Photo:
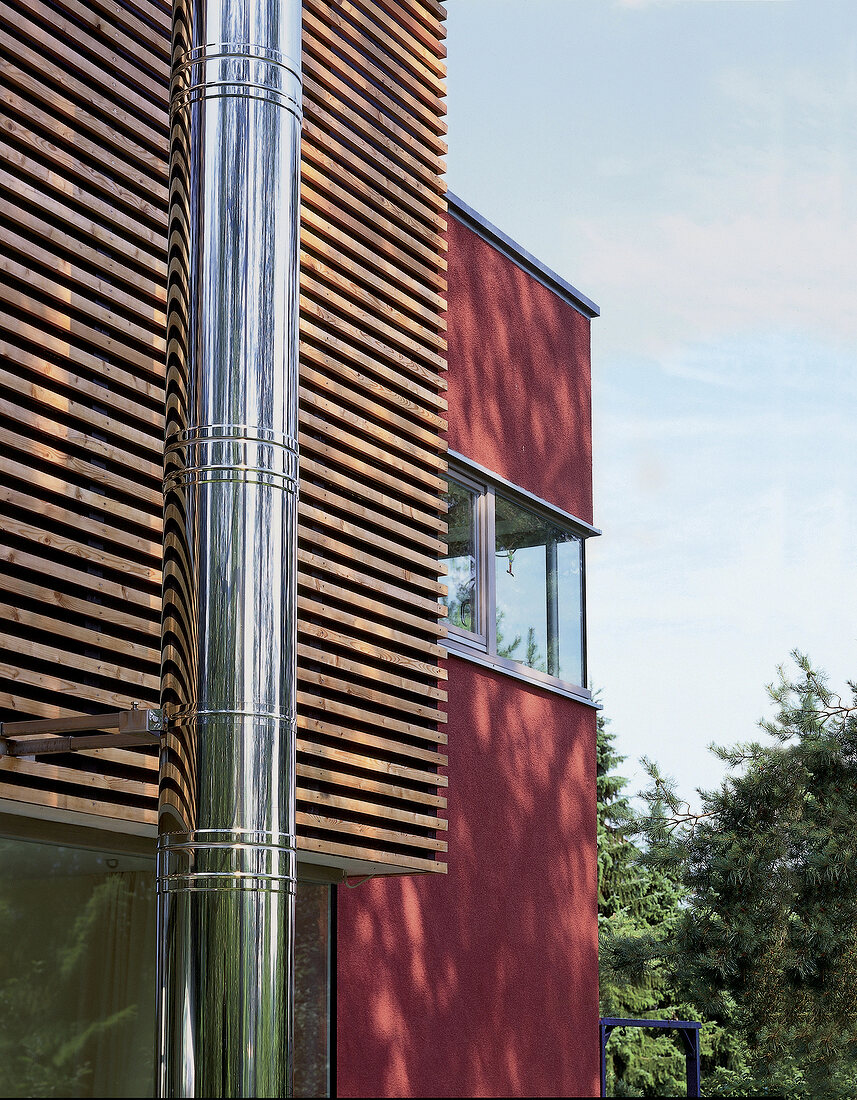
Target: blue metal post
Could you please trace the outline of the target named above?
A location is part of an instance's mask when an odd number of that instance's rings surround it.
[[[600,1022],[600,1095],[602,1098],[606,1097],[606,1045],[611,1029],[604,1022]]]
[[[700,1058],[699,1029],[682,1029],[688,1047],[686,1055],[686,1071],[687,1097],[700,1097]]]

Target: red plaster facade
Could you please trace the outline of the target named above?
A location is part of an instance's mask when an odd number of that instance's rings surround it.
[[[450,217],[448,233],[448,359],[449,447],[588,523],[592,522],[590,345],[590,320],[463,224]]]
[[[378,879],[337,891],[337,1093],[341,1096],[528,1096],[599,1095],[595,765],[595,711],[585,704],[449,654],[449,870],[448,875]],[[592,518],[589,358],[589,320],[467,227],[449,219],[449,447],[587,522]]]

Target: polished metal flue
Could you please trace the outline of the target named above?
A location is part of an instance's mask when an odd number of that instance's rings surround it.
[[[161,756],[158,841],[159,961],[158,1087],[161,1096],[283,1096],[291,1093],[295,851],[295,720],[298,306],[301,0],[175,0],[172,66],[162,699],[167,728]]]

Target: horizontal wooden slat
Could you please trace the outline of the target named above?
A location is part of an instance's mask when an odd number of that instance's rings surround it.
[[[15,201],[24,200],[41,212],[49,214],[82,238],[84,242],[93,242],[110,250],[125,262],[147,270],[151,279],[166,282],[166,261],[111,228],[106,228],[101,220],[79,213],[66,202],[67,190],[60,187],[39,189],[31,180],[26,180],[0,168],[0,187],[5,188]],[[108,223],[113,226],[115,222]]]
[[[445,247],[438,250],[436,230],[427,230],[409,212],[393,208],[393,202],[387,195],[376,193],[370,182],[348,172],[349,162],[336,160],[323,149],[306,139],[302,145],[302,179],[359,218],[365,218],[370,226],[374,224],[401,246],[410,251],[427,265],[440,271],[446,271]],[[442,291],[444,284],[439,276],[436,284]]]
[[[339,0],[338,7],[342,14],[355,21],[388,52],[399,58],[410,71],[431,88],[436,88],[440,96],[446,96],[445,84],[437,82],[445,77],[445,67],[437,54],[442,45],[434,39],[429,45],[422,40],[424,33],[418,21],[412,19],[406,27],[401,22],[402,10],[401,5],[395,4],[393,16],[387,6],[372,0]]]
[[[321,0],[304,0],[304,21],[313,34],[326,37],[354,65],[360,58],[365,66],[367,56],[371,59],[371,71],[381,84],[386,84],[388,93],[423,121],[426,126],[438,134],[446,133],[447,127],[438,97],[411,80],[395,55],[380,48],[374,40],[361,33],[358,27],[341,17],[337,8]]]
[[[359,846],[353,842],[345,843],[335,843],[330,840],[298,835],[298,850],[317,853],[324,855],[391,864],[400,873],[422,872],[445,873],[448,865],[444,862],[417,858],[409,854],[403,855],[396,853],[395,857],[380,850]]]
[[[48,675],[42,672],[34,672],[25,666],[11,663],[10,657],[19,651],[14,649],[6,652],[5,658],[0,658],[0,676],[7,680],[9,684],[20,690],[24,685],[44,691],[51,691],[63,695],[118,709],[130,709],[142,699],[146,699],[147,690],[139,686],[137,695],[129,691],[120,692],[101,687],[95,688],[81,683],[70,676]],[[138,686],[129,684],[129,688]]]
[[[133,161],[136,166],[164,185],[168,175],[166,158],[161,148],[156,151],[139,143],[133,123],[118,130],[112,123],[114,108],[98,94],[68,73],[57,74],[39,52],[29,47],[21,37],[14,37],[3,29],[4,24],[0,18],[0,50],[15,59],[14,64],[0,56],[0,70],[4,84],[9,84],[33,96],[46,107],[74,121],[79,117],[79,124],[91,137],[102,141],[116,153]]]
[[[301,333],[304,338],[301,347],[304,357],[338,373],[345,379],[349,379],[351,370],[366,376],[365,386],[383,386],[388,395],[388,401],[399,403],[414,415],[411,405],[418,404],[429,414],[423,420],[441,419],[438,413],[446,410],[446,399],[424,383],[419,369],[410,371],[410,377],[405,376],[395,365],[391,366],[376,357],[333,335],[328,323],[332,318],[315,309],[318,320],[304,316],[301,320]],[[320,345],[323,350],[319,351],[315,345]],[[442,428],[438,422],[435,427]]]
[[[353,700],[364,700],[374,706],[392,709],[417,718],[427,719],[430,724],[446,721],[446,714],[431,707],[380,690],[338,677],[335,671],[327,672],[318,672],[304,667],[299,670],[299,683],[312,685],[317,692],[327,690],[348,695]]]
[[[364,256],[368,263],[362,264],[351,260],[339,249],[330,247],[327,242],[304,227],[301,237],[303,248],[301,256],[301,269],[344,289],[355,300],[378,312],[382,319],[406,328],[411,334],[441,350],[445,350],[445,340],[442,334],[446,329],[446,318],[439,315],[436,307],[424,304],[416,298],[401,291],[394,304],[385,297],[388,292],[386,279],[376,273],[377,261]]]
[[[397,577],[398,583],[393,583],[388,573],[381,577],[360,569],[353,559],[346,565],[300,546],[298,555],[300,564],[305,566],[300,575],[307,578],[313,577],[318,571],[332,576],[336,583],[344,583],[367,589],[371,597],[379,598],[387,604],[399,603],[411,609],[420,609],[432,618],[421,621],[430,621],[440,614],[438,599],[421,595],[408,586],[408,578],[404,570]],[[432,668],[431,677],[437,679],[437,670]],[[313,586],[307,581],[308,588]]]
[[[417,256],[388,224],[377,219],[371,209],[347,192],[335,197],[324,188],[318,174],[302,170],[302,219],[306,224],[317,225],[321,217],[323,225],[337,227],[336,242],[343,248],[365,255],[367,250],[372,250],[379,256],[385,256],[397,267],[409,272],[403,284],[409,292],[431,300],[441,298],[445,290],[445,259],[436,257],[428,250],[424,256]],[[345,201],[331,201],[334,197]]]
[[[353,610],[340,610],[305,596],[299,596],[298,605],[300,612],[329,624],[339,624],[341,636],[346,633],[342,628],[347,628],[347,633],[361,632],[383,640],[389,650],[393,642],[405,649],[432,657],[438,657],[444,654],[439,646],[430,642],[423,636],[402,630],[396,630],[376,620],[355,614]]]
[[[413,627],[423,633],[427,633],[425,615],[405,611],[383,599],[365,595],[336,583],[340,578],[339,571],[334,569],[329,571],[334,579],[325,579],[302,572],[299,578],[300,588],[324,599],[327,607],[327,600],[335,600],[347,605],[349,611],[356,610],[364,612],[374,619],[387,620],[400,625]],[[376,597],[383,597],[383,593],[375,585],[367,584],[363,586]]]
[[[78,106],[65,99],[57,87],[41,93],[38,81],[17,70],[14,79],[19,91],[12,90],[13,79],[5,80],[3,103],[9,114],[3,115],[2,126],[10,133],[24,120],[28,127],[49,135],[52,142],[61,143],[78,157],[82,156],[94,161],[115,178],[122,180],[126,188],[146,197],[156,210],[166,210],[168,195],[166,184],[138,169],[128,156],[117,155],[106,141],[96,139],[105,135],[103,125]],[[10,75],[12,68],[0,59],[0,73],[4,78]],[[50,110],[46,110],[38,99],[49,97]],[[63,119],[73,120],[71,125]],[[96,137],[87,137],[90,132]]]
[[[351,752],[338,748],[332,748],[328,745],[319,745],[316,741],[298,737],[297,750],[317,759],[329,760],[334,764],[395,777],[417,783],[424,783],[430,787],[446,787],[448,781],[446,775],[438,775],[437,771],[409,767],[404,764],[362,755],[358,752]]]
[[[312,736],[314,744],[320,744],[322,737],[335,739],[345,744],[356,746],[364,746],[382,753],[394,753],[400,756],[405,756],[412,761],[423,762],[433,767],[445,767],[448,761],[446,756],[435,749],[409,743],[405,747],[393,737],[383,737],[360,728],[342,725],[306,714],[299,713],[297,721],[298,729],[305,731]]]
[[[147,263],[160,263],[161,234],[138,216],[127,214],[115,204],[98,195],[95,187],[85,187],[58,171],[46,167],[32,156],[21,153],[11,145],[5,144],[0,147],[0,157],[5,165],[3,180],[8,182],[10,169],[26,178],[29,183],[39,188],[40,194],[57,196],[61,201],[71,206],[84,207],[90,215],[111,227],[116,236],[124,242],[134,243],[141,249]],[[95,182],[110,187],[102,177],[96,177]]]
[[[59,790],[46,791],[35,787],[13,786],[2,783],[3,772],[8,768],[7,757],[0,762],[0,798],[56,809],[113,818],[118,820],[155,826],[157,822],[157,811],[155,807],[142,808],[135,806],[102,801],[96,798],[69,794]]]
[[[330,857],[346,856],[411,871],[443,871],[444,831],[445,745],[440,566],[445,530],[445,301],[442,34],[435,0],[402,0],[399,20],[381,0],[307,0],[305,11],[305,128],[303,136],[299,576],[298,733],[301,849]],[[166,240],[168,7],[148,0],[0,0],[0,80],[9,92],[0,107],[0,219],[9,226],[0,260],[0,527],[3,533],[0,609],[4,713],[49,718],[158,700]],[[153,824],[158,762],[154,755],[109,748],[0,765],[0,796]]]
[[[351,477],[331,467],[326,468],[305,454],[301,456],[300,467],[302,476],[320,478],[324,476],[327,481],[345,494],[352,493],[357,497],[361,497],[385,510],[401,516],[411,523],[445,535],[447,528],[445,519],[414,506],[412,502],[400,499],[378,490],[356,478]]]
[[[0,779],[5,773],[32,777],[47,781],[61,782],[85,789],[93,788],[138,798],[152,798],[152,784],[135,780],[65,767],[48,760],[31,761],[25,758],[4,758]]]
[[[346,263],[352,257],[363,272],[370,272],[377,276],[376,285],[383,287],[385,295],[389,293],[391,280],[399,287],[399,301],[405,309],[423,312],[434,311],[436,318],[435,323],[440,329],[446,330],[445,302],[432,288],[409,274],[416,266],[409,255],[396,247],[388,239],[361,225],[358,234],[346,232],[339,225],[353,221],[348,216],[328,217],[329,208],[324,212],[314,209],[307,200],[302,209],[301,243],[304,250],[309,249],[331,262]],[[309,197],[306,188],[303,195]]]
[[[32,546],[24,550],[9,545],[2,537],[3,530],[16,534],[5,522],[0,525],[0,554],[5,563],[43,573],[47,568],[54,583],[73,586],[128,605],[123,613],[129,626],[152,623],[159,619],[161,602],[159,595],[118,582],[83,568],[79,569],[42,556],[40,552],[40,545],[63,552],[65,546],[46,543],[38,528],[21,524],[16,525],[21,531],[21,537],[32,542]],[[75,556],[88,563],[89,557],[82,551]],[[93,616],[107,613],[93,610]],[[10,588],[15,582],[9,581]]]
[[[122,296],[120,300],[124,308],[128,294],[132,295],[140,310],[151,316],[153,327],[162,317],[165,322],[166,287],[159,282],[142,275],[128,266],[124,259],[108,253],[104,248],[93,247],[82,239],[41,218],[15,197],[0,192],[0,216],[12,223],[33,241],[45,246],[36,253],[36,261],[55,265],[61,278],[74,271],[69,262],[70,257],[95,268],[99,275],[110,280],[111,296],[117,289]]]
[[[39,375],[66,383],[75,394],[87,396],[100,405],[117,400],[110,391],[126,391],[134,401],[133,416],[155,427],[162,416],[151,407],[155,402],[156,387],[127,370],[80,346],[87,334],[74,322],[68,323],[67,336],[59,334],[62,316],[45,306],[46,321],[57,326],[52,332],[35,324],[38,304],[33,306],[33,319],[19,319],[9,307],[19,307],[26,297],[23,291],[10,288],[0,278],[0,322],[6,333],[30,344],[40,344],[42,349],[85,373],[70,373],[67,369],[38,360]],[[31,356],[17,354],[4,342],[4,353],[24,364],[32,362]],[[105,335],[103,343],[113,343]],[[115,356],[121,361],[121,352]]]
[[[159,544],[161,535],[161,494],[130,478],[106,469],[102,464],[77,457],[67,445],[70,441],[67,433],[63,432],[52,437],[56,444],[67,444],[63,446],[46,444],[27,435],[7,430],[0,422],[0,445],[62,472],[102,486],[117,493],[136,498],[136,508],[131,514],[127,504],[121,506],[124,515],[138,525],[147,527],[156,533]],[[17,421],[23,426],[39,427],[46,421],[35,415],[23,416],[30,410],[18,410]],[[77,432],[80,443],[86,443],[86,437]],[[6,403],[0,400],[0,417]],[[118,502],[112,502],[111,507],[120,508]],[[74,497],[77,487],[68,490]]]
[[[339,794],[327,791],[304,787],[298,791],[298,803],[321,806],[327,809],[339,808],[349,813],[379,818],[385,820],[396,821],[431,830],[448,828],[446,821],[429,813],[415,811]]]
[[[147,513],[130,513],[126,504],[96,491],[86,489],[41,470],[36,472],[32,466],[23,464],[7,454],[3,465],[8,475],[30,484],[27,493],[7,485],[0,485],[0,500],[25,510],[31,507],[35,498],[39,499],[39,511],[42,517],[68,523],[97,537],[114,542],[136,553],[160,560],[162,553],[161,522]],[[47,502],[46,494],[54,493],[80,508],[80,512],[58,507]],[[155,537],[148,539],[127,531],[129,521],[148,528]],[[93,517],[93,509],[99,514]]]
[[[59,83],[67,89],[80,90],[84,101],[96,105],[112,118],[113,123],[151,145],[154,150],[161,149],[167,136],[167,106],[162,90],[146,97],[139,94],[128,79],[129,66],[115,54],[103,53],[101,67],[79,48],[78,43],[89,43],[89,35],[54,12],[49,13],[50,29],[41,23],[29,18],[4,0],[0,0],[0,18],[39,47],[42,68],[46,63],[56,65],[62,73]],[[39,0],[28,0],[28,9],[33,12],[46,10]]]
[[[56,274],[49,278],[9,256],[5,256],[0,263],[0,270],[11,285],[23,283],[31,294],[36,290],[47,299],[50,305],[38,300],[31,303],[18,297],[5,299],[22,311],[32,314],[40,323],[57,325],[67,332],[75,332],[90,345],[121,357],[128,365],[139,368],[144,375],[152,376],[152,360],[158,362],[164,357],[165,349],[164,334],[139,325],[116,312],[115,307],[108,308],[99,304],[98,296],[86,294],[57,281]],[[93,324],[88,324],[72,317],[75,313],[85,315]],[[112,288],[102,284],[101,292],[112,296]],[[141,347],[148,351],[140,352]]]
[[[61,638],[71,638],[83,645],[93,648],[105,644],[105,634],[101,627],[86,627],[77,622],[70,623],[66,620],[0,601],[0,616],[4,616],[7,621],[47,633],[54,632]],[[111,636],[108,643],[112,652],[157,666],[160,660],[160,645],[146,645]],[[43,600],[45,594],[35,586],[29,585],[27,590],[35,598]],[[7,588],[7,581],[0,575],[0,594]],[[22,587],[19,581],[15,587],[20,592]],[[89,614],[89,607],[85,607],[84,614]]]
[[[62,422],[58,416],[47,415],[47,410],[35,411],[7,399],[0,390],[0,417],[6,417],[15,424],[51,439],[53,446],[33,442],[28,449],[30,453],[41,458],[48,453],[59,453],[59,447],[63,448],[63,457],[59,462],[73,472],[93,469],[89,461],[107,463],[128,470],[128,453],[98,438],[92,434],[78,430]],[[139,463],[135,463],[136,483],[136,495],[139,507],[161,512],[162,495],[159,488],[154,488],[143,480],[148,470],[153,480],[159,481],[160,468],[152,464],[143,470],[139,470]],[[68,452],[86,450],[87,459],[78,461]],[[110,476],[118,486],[130,480],[114,472]],[[18,392],[22,394],[27,390],[23,386]],[[107,476],[106,465],[103,470]]]
[[[402,548],[407,545],[422,547],[419,551],[411,550],[408,556],[413,566],[421,566],[432,574],[436,573],[437,559],[446,556],[446,544],[440,542],[436,535],[424,533],[418,529],[396,520],[372,508],[357,504],[334,490],[329,490],[308,479],[301,486],[301,499],[309,505],[310,501],[315,506],[311,513],[308,507],[304,509],[304,517],[312,515],[313,521],[333,524],[352,540],[365,542],[403,557]],[[340,511],[348,515],[351,521],[341,526],[333,519],[334,511]],[[317,508],[321,504],[327,511],[324,521],[319,519]],[[383,538],[376,533],[380,530],[386,531]]]
[[[96,3],[83,3],[78,0],[52,0],[55,6],[67,12],[78,22],[87,27],[90,33],[97,37],[96,49],[100,52],[100,42],[106,42],[126,51],[133,56],[136,62],[152,72],[165,85],[169,80],[168,25],[159,19],[166,33],[160,42],[152,35],[150,26],[145,22],[134,18],[133,13],[121,5],[100,0]],[[112,25],[105,24],[102,14],[112,21]],[[158,9],[149,9],[153,13]]]
[[[138,237],[146,244],[158,240],[157,231],[147,231],[140,226],[140,219],[157,226],[163,219],[164,206],[151,202],[151,194],[144,196],[122,185],[123,180],[103,174],[80,160],[80,149],[69,152],[54,140],[57,136],[52,133],[50,141],[32,126],[32,119],[27,120],[27,125],[8,115],[3,118],[0,128],[18,145],[28,149],[37,157],[49,160],[56,173],[62,172],[66,179],[76,180],[96,197],[99,193],[110,200],[111,220],[130,231],[131,237]],[[8,145],[2,153],[4,162],[19,167],[31,177],[40,178],[31,155],[27,155]],[[74,195],[69,184],[65,182],[56,188],[68,195]],[[52,178],[52,185],[58,182]]]
[[[148,697],[157,696],[159,689],[159,675],[133,670],[123,664],[108,664],[67,649],[59,638],[54,645],[44,644],[9,632],[7,622],[0,624],[0,648],[19,656],[61,665],[70,671],[92,675],[125,683],[133,679],[135,690],[143,691]],[[127,706],[132,705],[135,700],[132,696]]]
[[[6,513],[0,521],[0,526],[6,533],[30,541],[34,547],[40,546],[49,547],[102,568],[112,570],[116,573],[151,586],[160,586],[162,570],[134,562],[81,541],[70,534],[59,534],[46,530],[38,524],[19,520]],[[146,604],[150,599],[129,586],[122,586],[123,598]],[[37,521],[46,508],[43,504],[32,516]]]
[[[298,824],[312,829],[346,833],[350,836],[402,845],[406,844],[441,852],[446,851],[447,843],[434,837],[410,833],[404,833],[351,821],[343,821],[335,818],[299,811],[297,815]]]
[[[433,742],[440,739],[440,735],[435,736],[434,731],[420,726],[412,722],[403,721],[380,714],[369,715],[361,708],[307,692],[298,691],[298,705],[329,715],[334,715],[339,719],[349,719],[359,722],[368,720],[376,728],[385,730],[389,733],[396,732],[415,739]]]
[[[144,475],[159,470],[162,447],[153,429],[146,432],[128,422],[131,416],[148,421],[150,410],[138,403],[134,405],[124,421],[118,416],[112,416],[68,396],[72,393],[84,394],[100,404],[110,400],[110,390],[93,386],[79,376],[68,371],[0,338],[0,387],[7,389],[34,404],[62,414],[87,426],[93,434],[100,432],[148,452],[153,457],[148,464],[143,459]],[[38,384],[12,370],[11,366],[25,366],[47,380],[59,382],[56,391]],[[25,327],[11,319],[7,322],[23,333]],[[49,337],[42,342],[47,346]]]
[[[31,237],[22,236],[9,226],[3,232],[8,254],[4,256],[2,270],[13,275],[17,275],[22,257],[29,261],[28,279],[36,279],[36,283],[47,295],[86,311],[89,316],[95,316],[96,303],[109,300],[112,309],[99,311],[107,322],[135,335],[139,342],[149,344],[159,359],[163,356],[166,316],[164,310],[147,305],[138,294],[127,293],[116,278],[109,281],[36,243]],[[53,278],[49,280],[43,278],[34,268],[37,264],[51,271]],[[129,325],[125,317],[129,313],[136,317],[136,324]],[[58,234],[53,232],[51,243],[56,246]],[[79,253],[75,241],[75,255]]]

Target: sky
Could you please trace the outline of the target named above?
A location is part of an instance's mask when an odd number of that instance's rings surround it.
[[[589,677],[600,694],[634,791],[644,784],[639,756],[653,757],[693,803],[695,788],[716,786],[723,769],[706,747],[762,737],[756,723],[771,712],[765,689],[795,647],[808,654],[838,688],[857,675],[857,432],[857,5],[852,0],[448,0],[448,182],[451,190],[593,300],[603,313],[592,325],[595,524],[605,533],[587,544]]]

